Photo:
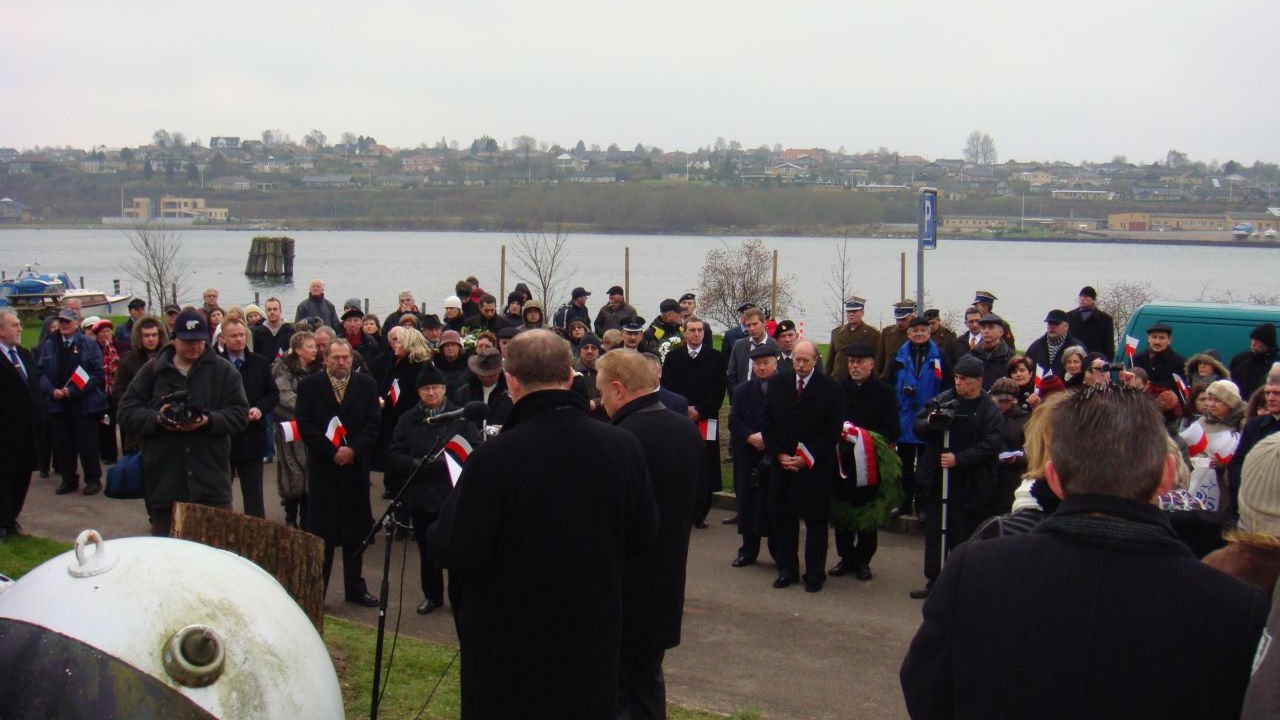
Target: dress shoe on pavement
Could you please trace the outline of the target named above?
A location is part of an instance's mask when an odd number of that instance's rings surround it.
[[[80,483],[73,481],[64,481],[56,488],[55,493],[58,495],[63,495],[71,493],[78,489]]]
[[[102,482],[87,482],[83,490],[83,494],[86,496],[94,495],[102,491],[103,487]]]
[[[726,525],[736,525],[739,521],[739,517],[735,514],[734,516],[720,520],[721,524]]]
[[[855,578],[861,581],[869,581],[874,577],[868,566],[858,566],[853,569],[853,571]]]
[[[736,568],[748,566],[756,563],[756,559],[743,555],[739,555],[732,561],[731,565]]]
[[[807,593],[815,593],[822,590],[824,583],[823,581],[816,581],[806,580],[804,584],[804,588]]]
[[[772,587],[776,589],[782,589],[788,587],[795,582],[795,579],[787,576],[780,576],[773,582]]]
[[[706,518],[693,520],[693,527],[699,529],[708,529],[709,525],[705,519]]]
[[[444,603],[431,600],[432,599],[426,599],[416,609],[417,614],[422,615],[426,615],[441,607]]]
[[[346,602],[355,604],[366,607],[376,607],[380,604],[378,598],[367,592],[365,592],[358,596],[349,596],[346,598]]]
[[[913,599],[925,599],[929,597],[931,591],[931,587],[927,586],[923,588],[910,591],[909,595]]]
[[[842,559],[833,567],[828,570],[828,575],[833,576],[842,576],[850,572],[853,569]]]

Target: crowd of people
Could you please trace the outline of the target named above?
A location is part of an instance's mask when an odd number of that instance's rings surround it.
[[[728,520],[742,538],[732,566],[760,563],[761,540],[778,571],[772,587],[821,592],[830,575],[872,580],[877,526],[838,522],[839,508],[865,509],[898,488],[892,514],[917,516],[925,528],[924,583],[910,597],[926,600],[925,621],[902,670],[912,716],[1018,715],[1033,703],[1031,679],[997,701],[974,691],[944,658],[971,652],[971,666],[1043,667],[1003,645],[963,646],[1019,609],[1018,582],[1045,594],[1136,587],[1143,571],[1167,598],[1189,585],[1241,625],[1221,630],[1215,649],[1186,659],[1214,666],[1238,709],[1248,677],[1240,648],[1256,642],[1280,565],[1280,369],[1274,325],[1258,325],[1247,348],[1194,348],[1184,360],[1169,323],[1151,323],[1142,354],[1121,341],[1091,286],[1082,288],[1072,310],[1048,309],[1044,333],[1019,350],[991,291],[977,290],[958,333],[908,299],[893,305],[894,324],[877,329],[864,322],[866,300],[851,296],[824,352],[792,323],[746,301],[718,346],[692,292],[662,301],[648,322],[614,285],[593,316],[586,287],[552,313],[521,283],[500,303],[470,276],[433,311],[405,290],[385,319],[368,313],[357,297],[335,306],[316,279],[288,320],[282,300],[223,308],[216,288],[205,290],[200,306],[166,306],[158,316],[136,299],[120,328],[69,303],[47,322],[36,348],[22,348],[17,315],[0,310],[0,350],[7,358],[4,448],[8,450],[0,534],[22,533],[18,518],[33,472],[59,475],[58,494],[101,491],[104,468],[138,454],[152,533],[167,535],[178,500],[230,509],[237,479],[245,513],[264,518],[263,465],[273,463],[286,523],[325,540],[324,583],[341,548],[345,599],[370,607],[378,605],[360,574],[362,542],[372,529],[371,472],[382,473],[384,497],[402,499],[401,530],[420,545],[421,615],[445,606],[447,593],[464,651],[464,713],[510,710],[484,688],[523,673],[551,707],[626,706],[634,717],[661,717],[662,653],[678,643],[690,529],[706,529],[713,494],[720,489],[724,437],[738,512]],[[519,639],[564,647],[562,662],[587,669],[611,690],[570,696],[568,685],[520,665]],[[1058,630],[1123,638],[1133,607],[1124,601],[1104,617],[1080,617]],[[559,589],[534,604],[569,624],[528,628],[527,597],[515,609],[504,593],[529,583]],[[1108,542],[1137,554],[1123,572],[1074,576]],[[1116,689],[1075,707],[1083,715],[1121,716],[1130,701]],[[455,476],[444,451],[457,439],[476,449]],[[1049,581],[1038,558],[1057,554],[1069,568]],[[961,568],[1002,578],[976,587],[957,577]],[[566,567],[596,569],[549,583],[558,556]],[[895,455],[900,473],[876,463],[878,448]],[[456,412],[479,403],[486,411],[479,421]],[[1265,590],[1261,598],[1211,566]],[[1025,535],[1041,544],[986,542]],[[1136,552],[1124,533],[1150,536]],[[573,453],[545,452],[572,437]],[[1139,559],[1178,556],[1168,568]],[[838,560],[828,568],[832,523]],[[513,556],[495,557],[500,543],[512,543]],[[1095,522],[1099,514],[1139,528]],[[566,628],[583,638],[564,645]],[[1185,566],[1205,556],[1204,570]]]

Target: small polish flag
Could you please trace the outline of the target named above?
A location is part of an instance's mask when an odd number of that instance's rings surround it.
[[[1125,342],[1125,355],[1132,359],[1136,352],[1139,342],[1138,338],[1130,335],[1126,335]]]
[[[391,385],[389,394],[393,406],[398,404],[401,393],[400,383],[398,378],[394,378]]]
[[[796,450],[796,455],[804,461],[808,469],[812,469],[814,466],[816,461],[814,456],[812,453],[803,443],[798,443]]]
[[[1188,447],[1188,455],[1192,457],[1200,454],[1205,451],[1208,446],[1208,438],[1203,429],[1199,423],[1192,423],[1186,428],[1180,431],[1179,435]]]
[[[699,421],[698,426],[699,433],[705,441],[716,441],[718,438],[718,420],[714,419],[706,419]]]
[[[1207,443],[1206,453],[1219,465],[1225,465],[1230,463],[1232,459],[1239,440],[1239,434],[1229,431],[1222,431],[1209,435]]]
[[[1035,367],[1034,388],[1039,391],[1046,373],[1044,368],[1036,364]]]
[[[324,436],[337,448],[342,446],[347,435],[347,431],[338,417],[334,416],[329,422]]]
[[[452,485],[456,486],[466,460],[472,451],[472,447],[468,441],[460,435],[455,435],[445,446],[443,455],[450,477]]]
[[[279,347],[278,346],[275,356],[278,359],[284,356],[283,348]]]
[[[280,423],[284,442],[293,442],[300,439],[300,432],[296,420],[291,420]]]
[[[943,376],[942,366],[940,358],[935,358],[932,362],[933,373],[935,378],[940,380]]]
[[[1174,374],[1173,377],[1176,385],[1176,389],[1181,401],[1185,403],[1189,395],[1189,389],[1184,379],[1179,374]]]
[[[75,385],[78,389],[82,390],[86,387],[90,380],[90,375],[83,367],[78,365],[70,377],[69,384]]]
[[[100,420],[100,424],[106,426],[110,426],[111,422],[111,418],[109,414],[104,414]]]
[[[852,444],[854,448],[853,455],[855,467],[855,482],[857,487],[866,487],[878,485],[878,472],[876,462],[874,438],[868,430],[856,426],[849,422],[845,422],[842,429],[842,440]],[[841,462],[840,470],[841,476],[847,478],[849,474]],[[840,454],[837,452],[837,460],[840,461]]]

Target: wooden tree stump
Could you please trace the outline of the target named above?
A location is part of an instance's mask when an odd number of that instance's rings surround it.
[[[173,505],[172,537],[197,542],[235,553],[253,562],[275,577],[311,620],[318,631],[323,635],[323,541],[317,536],[262,519],[201,505],[178,502]]]

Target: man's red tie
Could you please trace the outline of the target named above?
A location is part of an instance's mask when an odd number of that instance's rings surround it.
[[[797,378],[797,398],[802,394],[804,387],[804,382],[802,378]]]

